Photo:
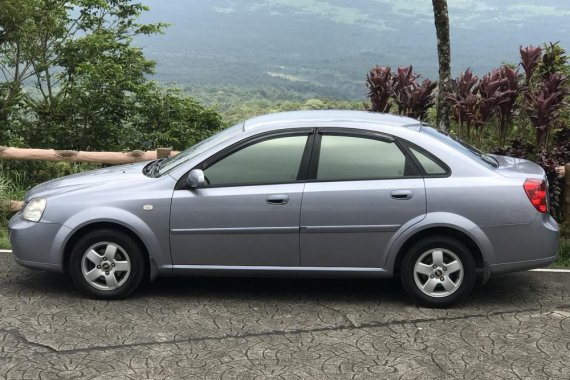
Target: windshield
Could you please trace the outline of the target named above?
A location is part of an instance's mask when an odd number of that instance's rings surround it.
[[[463,141],[447,133],[425,125],[422,125],[421,132],[425,133],[454,148],[464,154],[472,158],[477,158],[481,160],[487,164],[494,167],[498,167],[498,161],[490,155],[484,153],[478,149]]]
[[[163,175],[195,157],[207,150],[227,140],[243,131],[243,124],[237,124],[218,133],[196,144],[174,156],[159,163],[159,168],[156,175],[160,176]]]

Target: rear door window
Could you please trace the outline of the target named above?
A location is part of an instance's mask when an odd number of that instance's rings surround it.
[[[407,157],[395,142],[364,136],[341,135],[335,134],[323,134],[321,139],[320,150],[316,179],[322,181],[357,180],[399,178],[417,174],[417,169],[409,163]]]

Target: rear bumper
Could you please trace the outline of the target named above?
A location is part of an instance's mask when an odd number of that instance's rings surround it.
[[[492,274],[512,272],[545,267],[549,265],[557,259],[559,248],[559,227],[555,220],[549,215],[544,215],[540,214],[530,224],[487,227],[482,229],[487,235],[494,248],[495,254],[495,262],[490,263],[490,270]]]
[[[491,265],[490,268],[492,274],[496,274],[514,272],[545,267],[549,266],[552,263],[557,259],[558,255],[559,254],[549,257],[533,260],[506,263]]]

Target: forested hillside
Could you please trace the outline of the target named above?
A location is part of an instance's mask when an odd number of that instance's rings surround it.
[[[345,0],[147,0],[151,10],[142,17],[147,22],[166,22],[171,24],[165,34],[137,39],[148,57],[158,62],[156,79],[165,82],[178,82],[194,94],[216,92],[227,85],[281,94],[282,99],[322,97],[341,99],[360,99],[365,95],[364,74],[375,64],[394,66],[412,64],[415,70],[432,79],[437,79],[437,62],[431,1],[421,0],[394,1],[390,0],[361,1]],[[570,2],[561,0],[543,0],[540,4],[516,0],[463,0],[449,2],[452,42],[452,63],[454,76],[469,66],[476,74],[482,74],[504,62],[518,62],[518,45],[540,44],[546,41],[560,41],[562,46],[570,46]]]

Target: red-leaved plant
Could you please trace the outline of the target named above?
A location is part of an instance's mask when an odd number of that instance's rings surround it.
[[[521,77],[518,72],[518,71],[507,65],[503,65],[499,71],[501,82],[497,96],[498,100],[497,104],[499,113],[498,122],[499,120],[498,126],[499,144],[505,144],[508,133],[512,127],[513,119],[516,114],[517,108],[517,100],[521,91],[521,87],[520,83]]]
[[[525,83],[527,87],[528,87],[535,71],[539,64],[542,56],[542,49],[539,47],[535,47],[531,45],[523,48],[522,46],[520,47],[521,65],[525,73]]]
[[[542,147],[547,147],[548,137],[554,122],[558,116],[560,110],[564,104],[564,99],[568,92],[565,86],[567,77],[560,73],[554,73],[541,80],[540,86],[536,89],[530,89],[525,92],[525,99],[524,106],[530,120],[536,131],[536,144]]]
[[[426,118],[427,111],[434,105],[435,101],[434,91],[437,86],[437,82],[433,82],[427,79],[419,83],[418,79],[422,76],[413,72],[413,67],[399,67],[396,74],[392,73],[390,67],[376,66],[368,73],[367,79],[368,95],[371,102],[371,106],[370,110],[374,112],[389,112],[393,102],[397,107],[398,114],[407,116],[422,120]]]
[[[459,136],[470,136],[472,127],[477,123],[477,111],[479,100],[477,94],[479,87],[479,79],[469,68],[456,79],[452,79],[449,84],[450,92],[447,94],[446,99],[452,107],[453,111],[453,116],[459,125]]]
[[[478,105],[478,111],[475,116],[478,128],[482,128],[487,125],[497,110],[498,106],[502,99],[502,93],[500,89],[506,84],[506,79],[502,77],[500,69],[496,69],[483,76],[479,83],[478,88],[480,97]]]
[[[391,107],[390,98],[393,93],[393,88],[394,82],[390,67],[379,66],[377,65],[368,73],[367,78],[368,96],[371,101],[371,111],[386,113],[390,111]]]
[[[454,110],[454,116],[459,125],[460,135],[469,138],[473,127],[477,133],[475,137],[481,137],[481,130],[489,124],[494,116],[497,115],[497,134],[501,145],[505,142],[508,132],[511,128],[517,108],[517,101],[520,91],[520,76],[517,70],[505,65],[483,76],[481,80],[468,69],[456,79],[451,81],[450,90],[446,98]]]

